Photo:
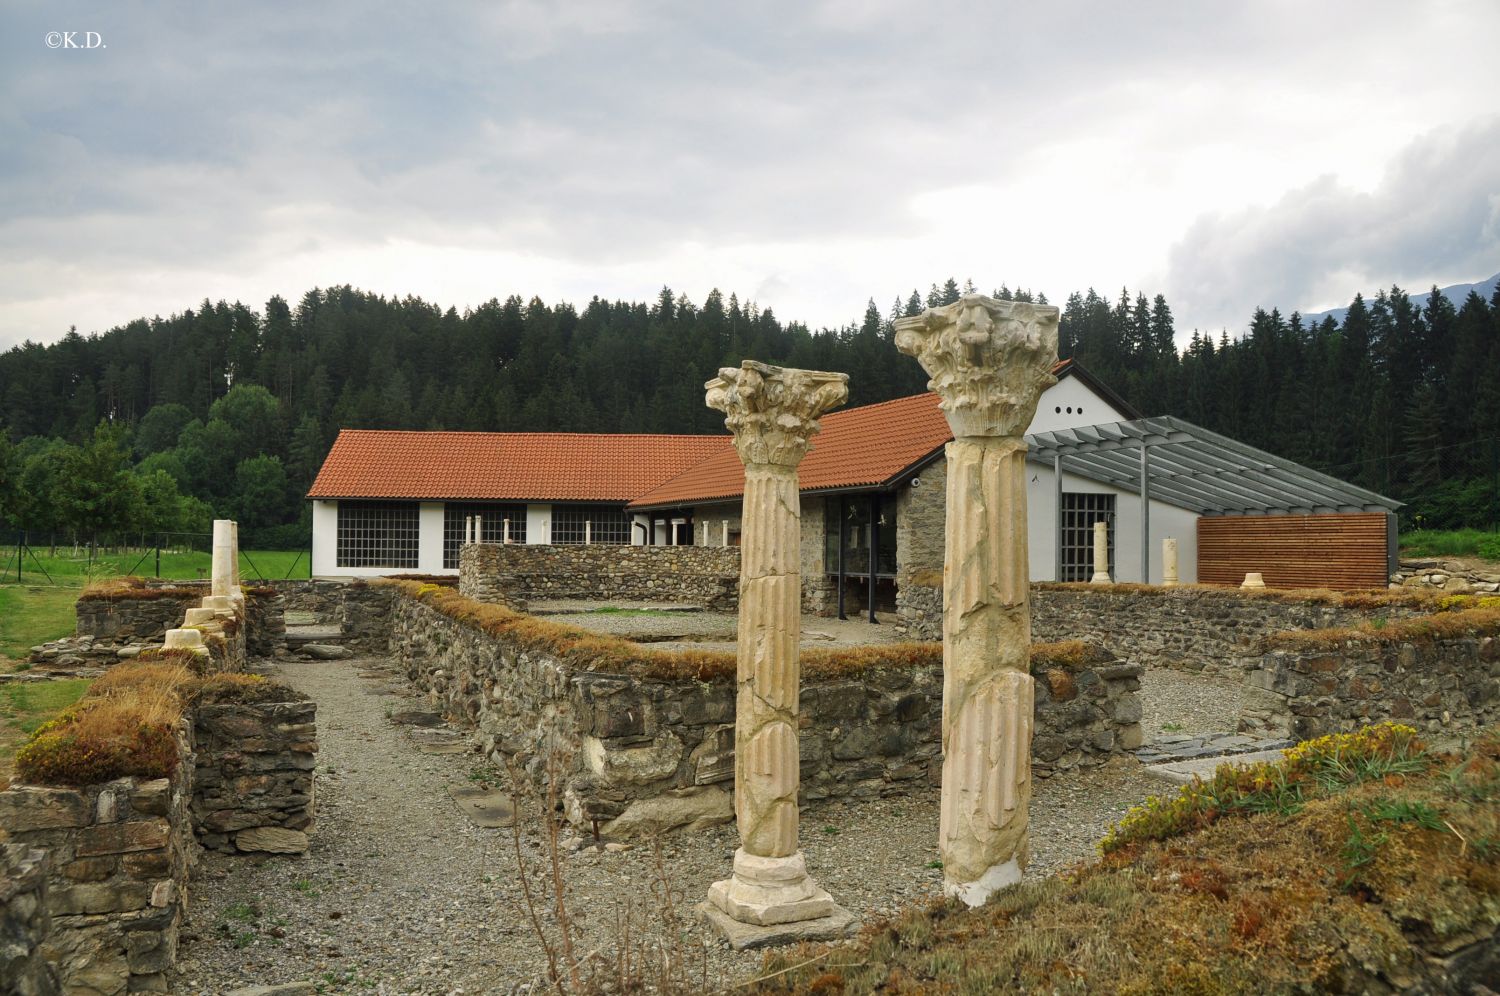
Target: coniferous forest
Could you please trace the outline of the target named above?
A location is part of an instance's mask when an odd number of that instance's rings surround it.
[[[884,312],[872,300],[860,322],[819,331],[714,291],[699,305],[665,287],[651,303],[592,300],[581,309],[511,296],[462,313],[415,298],[386,298],[346,286],[309,291],[294,305],[276,296],[259,313],[240,303],[209,302],[169,318],[139,319],[97,335],[70,334],[48,346],[27,342],[0,355],[0,521],[34,531],[202,531],[213,515],[235,516],[262,547],[305,543],[308,519],[302,496],[340,427],[694,433],[723,432],[722,417],[703,405],[703,384],[720,367],[748,359],[849,373],[851,407],[923,391],[924,372],[892,345],[892,319],[957,299],[964,289],[951,280],[894,300]],[[1356,297],[1342,323],[1257,310],[1236,334],[1198,335],[1179,351],[1171,308],[1163,296],[1073,294],[1064,302],[1059,347],[1147,415],[1170,414],[1408,502],[1405,523],[1444,529],[1500,522],[1500,290],[1488,301],[1473,293],[1458,308],[1436,291],[1416,298],[1395,287],[1369,300]],[[1030,294],[1001,287],[994,296],[1031,301]]]

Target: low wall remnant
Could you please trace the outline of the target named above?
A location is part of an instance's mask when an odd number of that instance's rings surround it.
[[[577,545],[469,544],[461,550],[459,590],[469,598],[521,607],[538,600],[632,601],[687,603],[723,611],[738,607],[739,547]]]
[[[1348,732],[1382,720],[1398,721],[1431,733],[1479,728],[1500,720],[1500,610],[1481,609],[1410,621],[1379,629],[1286,634],[1268,639],[1246,674],[1240,731],[1249,734],[1305,740],[1331,733]]]
[[[597,819],[611,833],[728,821],[733,815],[735,681],[733,655],[663,651],[592,636],[579,640],[581,651],[546,645],[552,623],[451,594],[440,596],[412,585],[400,587],[391,607],[391,648],[410,680],[449,716],[477,727],[483,749],[496,761],[513,759],[539,778],[551,757],[569,758],[563,794],[570,819],[584,825]],[[801,744],[803,800],[876,796],[902,791],[906,782],[935,782],[940,766],[942,673],[940,646],[903,644],[804,654]],[[1038,777],[1102,761],[1141,745],[1139,667],[1081,643],[1034,652],[1032,670],[1037,682],[1034,769]],[[602,656],[586,656],[603,643]]]
[[[1133,663],[1239,677],[1252,665],[1258,640],[1285,631],[1326,629],[1400,620],[1430,614],[1440,607],[1436,597],[1418,592],[1386,592],[1356,593],[1268,591],[1251,594],[1238,590],[1200,586],[1161,587],[1132,584],[1101,585],[1038,583],[1031,585],[1033,639],[1044,642],[1082,640],[1104,646]],[[942,603],[941,574],[934,572],[903,588],[898,630],[915,639],[940,639]]]

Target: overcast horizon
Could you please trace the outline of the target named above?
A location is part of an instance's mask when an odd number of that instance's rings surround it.
[[[0,83],[0,349],[195,308],[204,298],[239,300],[258,311],[276,293],[293,301],[311,287],[350,284],[384,296],[415,295],[459,310],[513,294],[581,305],[593,297],[650,301],[664,284],[700,303],[713,286],[815,328],[857,322],[871,297],[879,308],[945,277],[1043,292],[1057,305],[1072,291],[1164,293],[1184,341],[1193,330],[1242,332],[1256,306],[1317,313],[1394,283],[1412,292],[1486,279],[1500,270],[1500,67],[1492,53],[1500,5],[1468,0],[1424,4],[1255,2],[1224,11],[1197,4],[1053,4],[1045,10],[844,0],[756,8],[594,0],[587,3],[426,4],[418,11],[340,3],[224,9],[185,5],[14,2],[5,8]]]

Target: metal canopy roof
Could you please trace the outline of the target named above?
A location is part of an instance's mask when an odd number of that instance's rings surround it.
[[[1055,464],[1060,458],[1063,471],[1140,492],[1144,473],[1150,497],[1206,516],[1306,514],[1337,512],[1391,512],[1403,504],[1172,417],[1165,416],[1028,435],[1029,458]]]

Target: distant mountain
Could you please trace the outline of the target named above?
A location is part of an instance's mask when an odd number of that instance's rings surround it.
[[[1440,288],[1440,292],[1454,304],[1455,308],[1461,308],[1470,291],[1475,291],[1488,302],[1500,281],[1500,273],[1478,283],[1459,284]],[[1331,317],[1341,325],[1348,311],[1347,306],[1327,311],[1303,315],[1304,325],[1309,326],[1319,323],[1326,317]],[[1403,288],[1415,299],[1428,297],[1431,288]],[[1368,302],[1374,295],[1366,292],[1365,297]]]

